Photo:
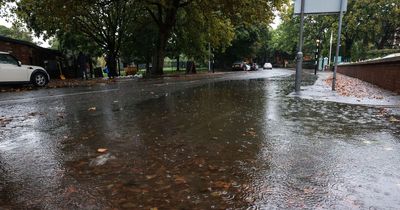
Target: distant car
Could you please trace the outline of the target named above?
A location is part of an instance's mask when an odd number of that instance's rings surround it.
[[[259,67],[257,63],[253,63],[251,66],[251,70],[253,71],[257,71],[259,68]]]
[[[251,70],[251,66],[249,64],[245,63],[245,71],[250,71]]]
[[[234,70],[238,70],[243,71],[247,70],[247,64],[245,62],[241,61],[238,61],[233,63],[232,68]]]
[[[272,67],[273,68],[271,63],[265,63],[263,67],[263,69],[271,69],[272,71]]]
[[[50,80],[50,76],[44,68],[38,66],[34,66],[22,65],[20,61],[10,54],[5,52],[0,52],[0,84],[20,84],[31,83],[38,87],[43,87],[47,85]]]

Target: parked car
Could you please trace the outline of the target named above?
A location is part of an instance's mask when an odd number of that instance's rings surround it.
[[[238,62],[234,62],[232,66],[233,71],[234,70],[238,70],[243,71],[247,70],[247,66],[246,66],[247,64],[245,62],[241,61],[236,61]]]
[[[251,70],[251,66],[249,64],[245,63],[245,71],[250,71]]]
[[[259,67],[257,63],[253,63],[251,66],[251,70],[253,71],[257,71],[259,68]]]
[[[271,63],[265,63],[263,67],[263,69],[271,69],[272,71],[272,67],[273,68]]]
[[[47,85],[50,80],[50,76],[44,68],[37,66],[22,65],[20,61],[10,54],[5,52],[0,52],[0,83],[14,84],[18,84],[31,83],[39,87],[43,87]]]

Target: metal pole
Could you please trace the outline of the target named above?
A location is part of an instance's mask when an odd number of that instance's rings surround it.
[[[333,38],[333,30],[331,30],[330,44],[329,55],[328,62],[330,68],[331,65],[332,56],[332,52]]]
[[[343,15],[343,0],[341,0],[340,7],[339,25],[338,35],[337,46],[336,51],[335,64],[333,75],[332,87],[332,91],[335,91],[336,89],[336,77],[338,64],[339,50],[340,52],[341,38],[342,25]]]
[[[319,41],[320,41],[318,38],[317,43],[317,44],[315,56],[315,61],[316,59],[315,64],[314,75],[317,75],[317,71],[319,67]]]
[[[209,41],[208,46],[209,50],[208,48],[209,52],[209,60],[208,65],[209,63],[208,67],[208,71],[211,72],[211,44]]]
[[[304,12],[305,0],[301,0],[301,10],[300,19],[301,17],[300,26],[300,37],[298,50],[297,57],[296,76],[295,85],[295,89],[296,93],[300,92],[300,89],[302,77],[302,73],[303,55],[302,51],[303,45],[303,40],[304,22]]]

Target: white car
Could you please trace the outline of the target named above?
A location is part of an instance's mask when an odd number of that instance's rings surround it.
[[[44,68],[37,66],[22,65],[20,61],[10,54],[5,52],[0,52],[0,84],[18,84],[31,83],[38,87],[43,87],[47,85],[50,80],[50,76]]]
[[[265,63],[263,67],[263,69],[271,69],[272,71],[272,67],[273,68],[271,63]]]

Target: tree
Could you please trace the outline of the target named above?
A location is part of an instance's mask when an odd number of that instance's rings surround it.
[[[349,0],[347,11],[344,16],[343,22],[341,55],[347,59],[356,60],[363,57],[367,51],[376,49],[393,48],[395,41],[395,35],[399,33],[400,19],[400,3],[396,0],[379,0],[375,1],[361,0]],[[326,53],[329,48],[329,43],[330,33],[334,32],[334,40],[336,40],[336,34],[338,26],[338,15],[310,16],[306,16],[305,23],[305,34],[304,52],[311,54],[316,47],[315,39],[322,40],[322,47]],[[294,57],[298,43],[299,24],[298,17],[293,18],[293,9],[291,8],[283,12],[283,23],[273,33],[271,41],[272,49],[276,51],[286,52],[290,54]]]
[[[180,13],[186,10],[201,11],[198,13],[194,13],[197,15],[192,15],[180,16],[185,20],[189,20],[186,22],[191,22],[190,19],[194,20],[200,16],[205,17],[201,20],[207,20],[207,17],[214,15],[220,15],[225,17],[219,19],[224,21],[225,23],[230,22],[231,26],[243,24],[244,25],[251,25],[258,22],[272,22],[273,11],[280,8],[287,0],[273,0],[269,1],[247,0],[239,0],[234,2],[230,2],[223,0],[150,0],[142,0],[147,11],[157,25],[158,35],[153,57],[153,67],[151,73],[154,74],[162,74],[166,47],[169,40],[173,34],[173,30],[176,25]],[[211,20],[210,24],[210,28],[214,27],[212,23],[219,23]],[[201,35],[194,38],[199,38],[207,30],[195,35]],[[204,42],[199,40],[195,43],[199,43]]]
[[[26,41],[34,43],[33,38],[30,32],[23,27],[22,27],[20,23],[16,22],[12,25],[11,29],[5,26],[1,26],[0,24],[0,35],[8,37],[15,39]]]
[[[122,43],[125,37],[125,32],[129,22],[134,20],[136,8],[135,5],[136,1],[132,0],[89,0],[75,1],[53,0],[22,0],[17,3],[18,7],[17,11],[18,17],[25,21],[30,29],[36,32],[36,34],[43,34],[45,38],[49,38],[60,33],[73,33],[77,32],[83,35],[88,39],[93,40],[103,51],[106,54],[110,71],[113,76],[117,75],[116,66],[116,59],[119,55]]]

